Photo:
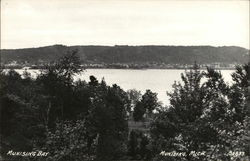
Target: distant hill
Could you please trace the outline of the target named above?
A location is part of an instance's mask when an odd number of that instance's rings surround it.
[[[129,64],[133,63],[142,64],[151,63],[178,64],[191,64],[195,61],[202,64],[211,63],[215,63],[215,62],[228,64],[237,63],[246,63],[249,59],[249,50],[240,47],[232,46],[215,47],[211,46],[73,46],[55,45],[53,46],[49,46],[36,48],[14,49],[5,49],[1,50],[2,62],[3,64],[9,63],[15,61],[19,63],[37,64],[46,63],[57,59],[68,52],[74,50],[78,50],[78,53],[81,59],[82,63],[94,63],[98,64],[105,63],[109,64],[114,63],[120,63]]]

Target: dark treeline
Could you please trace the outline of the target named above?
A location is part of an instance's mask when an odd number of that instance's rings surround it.
[[[98,80],[92,75],[89,81],[73,81],[74,74],[84,73],[80,67],[80,58],[74,52],[64,56],[52,64],[47,66],[36,78],[32,78],[26,70],[22,76],[13,70],[1,71],[0,84],[0,101],[1,119],[0,123],[1,131],[1,159],[23,160],[74,161],[116,161],[121,160],[125,161],[132,160],[154,161],[205,160],[235,160],[239,158],[247,159],[250,154],[250,130],[249,105],[250,101],[249,86],[250,63],[242,66],[238,66],[232,76],[234,82],[230,86],[224,81],[220,72],[210,68],[203,72],[199,71],[196,66],[181,75],[182,82],[176,82],[173,86],[173,92],[167,93],[170,97],[170,106],[164,107],[157,101],[157,94],[149,90],[142,94],[138,91],[134,90],[125,91],[115,84],[111,86],[107,85],[104,80]],[[18,151],[39,151],[50,152],[47,157],[31,157],[11,156],[7,155],[9,150]],[[163,151],[168,152],[174,151],[189,154],[193,151],[200,152],[205,151],[206,155],[188,155],[180,157],[164,155]],[[129,120],[136,122],[149,122],[147,129],[130,129]],[[237,151],[245,154],[241,156],[233,155],[229,152]]]
[[[152,45],[144,46],[118,46],[120,45],[112,46],[73,46],[56,45],[50,46],[36,48],[16,49],[5,49],[1,50],[2,58],[2,63],[7,64],[16,61],[18,66],[18,64],[33,65],[41,65],[46,64],[51,61],[59,58],[68,51],[73,50],[77,50],[82,64],[105,64],[112,65],[109,67],[120,68],[114,65],[120,63],[130,65],[149,65],[149,67],[156,63],[158,67],[163,64],[193,64],[193,60],[196,60],[199,64],[216,63],[214,62],[225,64],[241,64],[246,63],[249,58],[249,50],[244,48],[233,46],[224,46],[220,47],[206,46],[156,46]]]

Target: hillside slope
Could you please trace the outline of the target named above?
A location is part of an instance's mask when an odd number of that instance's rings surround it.
[[[77,50],[82,62],[85,63],[108,63],[106,64],[115,63],[136,63],[140,64],[151,63],[179,64],[191,64],[195,61],[203,64],[208,63],[214,63],[216,62],[229,64],[230,63],[246,63],[249,59],[249,50],[240,47],[232,46],[217,47],[207,46],[71,46],[56,45],[52,46],[42,47],[37,48],[15,49],[5,49],[1,50],[2,59],[2,63],[6,64],[16,60],[19,64],[20,63],[28,62],[29,64],[46,63],[57,59],[64,54],[73,50]]]

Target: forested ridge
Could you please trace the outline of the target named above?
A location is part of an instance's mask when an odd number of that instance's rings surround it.
[[[26,70],[21,76],[13,70],[1,70],[0,77],[0,103],[1,117],[0,124],[1,130],[0,159],[22,161],[31,160],[46,161],[128,161],[132,160],[147,161],[178,161],[223,160],[234,161],[238,159],[249,160],[250,152],[250,113],[249,109],[250,101],[249,88],[250,62],[237,67],[232,75],[233,83],[230,85],[225,82],[220,72],[211,68],[204,71],[199,71],[196,63],[193,68],[181,74],[182,81],[173,83],[173,91],[167,93],[170,98],[170,105],[164,107],[158,102],[157,94],[150,90],[143,93],[136,90],[125,91],[116,84],[110,86],[106,84],[105,80],[97,80],[93,75],[87,80],[73,81],[73,75],[85,72],[80,67],[81,61],[76,50],[47,65],[36,78],[32,78]],[[131,130],[128,123],[131,119],[136,122],[142,122],[149,121],[149,126],[147,131],[136,129]],[[37,151],[48,152],[48,155],[42,157],[32,156],[21,156],[13,152],[35,152]],[[183,155],[172,156],[172,153],[178,153]]]
[[[38,64],[42,64],[47,63],[51,61],[56,60],[68,51],[77,50],[80,57],[81,63],[95,63],[100,64],[105,63],[109,64],[114,63],[123,63],[127,64],[136,63],[140,64],[151,63],[179,64],[191,64],[195,61],[201,64],[220,62],[219,63],[231,64],[235,63],[240,64],[246,63],[249,59],[249,50],[240,47],[232,46],[212,47],[214,46],[146,46],[80,46],[73,46],[56,45],[52,46],[42,47],[37,48],[15,49],[1,49],[2,59],[2,63],[6,64],[16,60],[19,63]]]

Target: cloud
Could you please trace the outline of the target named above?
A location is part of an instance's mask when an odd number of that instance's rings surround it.
[[[1,20],[1,29],[2,27],[1,42],[2,48],[18,48],[40,46],[62,43],[66,45],[85,45],[89,44],[96,45],[113,45],[117,44],[140,45],[154,44],[167,45],[213,45],[217,46],[228,45],[235,45],[249,48],[249,1],[155,1],[139,0],[135,1],[127,0],[121,0],[115,1],[107,0],[103,1],[73,0],[45,0],[41,1],[25,0],[2,0],[2,4],[1,9],[2,13]]]

